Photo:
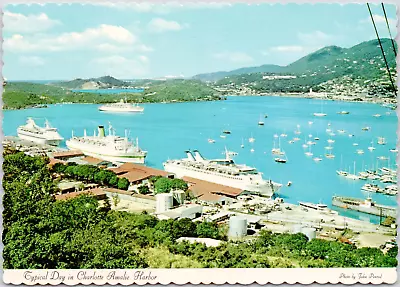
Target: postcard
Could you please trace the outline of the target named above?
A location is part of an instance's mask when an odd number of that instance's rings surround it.
[[[2,98],[3,196],[3,282],[10,284],[123,284],[159,284],[342,283],[395,283],[397,279],[397,134],[397,82],[396,5],[387,3],[329,4],[290,4],[212,2],[116,3],[103,1],[96,3],[6,5],[3,10]]]

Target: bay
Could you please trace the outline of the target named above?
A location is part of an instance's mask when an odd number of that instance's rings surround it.
[[[138,93],[143,92],[143,89],[79,89],[77,90],[71,90],[74,92],[93,93],[102,94],[114,94],[133,93]]]
[[[106,125],[110,122],[118,134],[123,136],[127,128],[130,138],[139,137],[139,145],[148,152],[147,165],[161,169],[165,160],[185,157],[184,151],[197,149],[207,158],[221,158],[225,147],[239,153],[234,161],[256,167],[265,177],[284,184],[278,195],[287,202],[296,204],[300,201],[328,204],[331,208],[331,197],[335,195],[366,198],[367,194],[360,189],[365,182],[349,180],[336,175],[337,169],[348,169],[352,174],[355,161],[357,173],[365,168],[388,166],[395,169],[396,154],[388,151],[396,146],[397,117],[395,112],[376,104],[326,101],[298,98],[281,97],[231,96],[225,101],[164,104],[144,104],[145,110],[143,114],[119,114],[103,113],[98,110],[99,105],[89,104],[74,104],[52,105],[45,109],[8,110],[3,112],[3,134],[15,136],[17,127],[24,124],[27,117],[33,117],[41,126],[46,118],[60,133],[66,139],[70,138],[72,129],[75,135],[82,135],[85,128],[90,135],[98,125]],[[281,147],[286,152],[288,160],[286,164],[276,163],[271,153],[274,143],[274,135],[288,134],[281,138]],[[333,208],[342,214],[354,218],[379,222],[377,217],[337,208]],[[306,150],[301,146],[309,138],[317,143],[311,148],[314,155],[322,158],[322,162],[316,162],[304,154]],[[396,196],[389,196],[381,194],[370,194],[378,203],[396,206]],[[325,158],[327,141],[330,137],[335,141],[332,152],[336,156],[333,160]],[[377,145],[377,137],[386,137],[387,145]],[[223,130],[230,130],[231,134],[224,139],[220,137]],[[327,117],[314,117],[312,113],[321,112],[321,108]],[[329,123],[331,128],[336,135],[332,137],[326,132]],[[379,161],[378,156],[388,156],[390,161]],[[340,115],[336,113],[343,110],[350,111],[349,115]],[[376,149],[372,153],[368,149],[372,141]],[[365,153],[361,155],[356,153],[356,149],[363,149]],[[265,126],[257,126],[261,116]],[[300,141],[289,143],[294,137],[300,137]],[[364,126],[372,127],[370,131],[361,131]],[[209,138],[217,140],[214,144],[207,143]],[[251,136],[255,138],[254,144],[247,141]],[[301,135],[293,133],[300,126]],[[292,181],[292,187],[285,186],[288,181]],[[346,130],[344,134],[337,133],[341,129]],[[373,117],[374,114],[382,114],[379,118]],[[241,148],[243,138],[245,147]],[[348,137],[349,132],[355,137]],[[319,142],[313,139],[319,137]],[[359,145],[353,146],[356,141]]]

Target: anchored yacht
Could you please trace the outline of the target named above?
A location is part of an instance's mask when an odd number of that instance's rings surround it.
[[[40,144],[45,144],[54,146],[58,146],[63,139],[59,133],[58,134],[57,128],[51,127],[50,123],[46,119],[45,127],[38,126],[32,118],[28,118],[26,124],[18,127],[17,132],[19,138],[25,140],[33,142]]]
[[[186,176],[197,178],[207,181],[248,191],[258,193],[258,194],[270,197],[281,188],[282,184],[276,183],[270,180],[264,180],[261,173],[256,170],[255,168],[244,165],[236,164],[227,152],[224,159],[206,159],[201,155],[199,151],[195,150],[192,152],[186,150],[187,158],[182,159],[170,160],[163,163],[164,169],[168,172],[173,173],[179,178]]]

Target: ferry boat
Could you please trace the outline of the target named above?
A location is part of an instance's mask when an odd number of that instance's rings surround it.
[[[72,138],[66,141],[67,147],[71,150],[79,150],[86,155],[112,162],[123,163],[129,162],[134,163],[144,164],[147,152],[140,149],[137,138],[135,144],[129,141],[127,135],[122,137],[115,135],[115,130],[109,125],[109,134],[105,135],[104,126],[98,126],[98,134],[94,133],[94,136],[87,136],[85,129],[83,137],[72,136]]]
[[[187,158],[181,159],[169,160],[163,163],[164,168],[167,172],[174,173],[179,179],[186,176],[200,179],[218,184],[232,187],[270,197],[282,187],[282,184],[277,183],[270,180],[264,180],[261,173],[254,168],[245,165],[237,164],[230,157],[227,152],[224,159],[207,159],[202,156],[198,150],[186,151]]]
[[[38,126],[32,118],[28,118],[26,124],[17,128],[17,134],[20,139],[40,144],[44,144],[54,146],[58,146],[64,138],[58,133],[57,128],[51,127],[50,123],[46,119],[45,123],[45,127]]]
[[[109,112],[142,112],[144,111],[144,107],[139,106],[138,104],[134,105],[126,102],[122,99],[117,103],[113,103],[100,106],[99,109],[100,111]]]
[[[379,204],[375,204],[369,196],[366,200],[356,198],[337,196],[332,196],[332,205],[346,209],[350,209],[365,213],[379,216],[381,215],[386,217],[389,216],[396,218],[396,207],[387,206]]]

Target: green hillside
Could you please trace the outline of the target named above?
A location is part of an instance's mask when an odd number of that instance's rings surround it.
[[[394,95],[392,89],[381,51],[377,40],[373,40],[362,43],[350,48],[342,48],[335,46],[326,47],[304,57],[283,68],[280,73],[253,73],[230,76],[220,80],[215,84],[219,88],[230,88],[245,87],[256,92],[266,93],[271,92],[307,92],[311,88],[315,91],[325,91],[330,92],[337,89],[344,85],[348,89],[352,89],[354,93],[358,92],[368,94],[390,94]],[[396,68],[396,62],[390,39],[383,39],[382,44],[393,76],[395,76]],[[275,79],[273,80],[263,79],[264,76],[273,75],[291,75],[295,77],[291,79]]]
[[[123,98],[130,102],[145,103],[168,102],[202,101],[207,100],[220,100],[219,93],[212,88],[199,81],[189,80],[169,80],[167,81],[153,81],[141,82],[145,87],[145,91],[140,93],[108,94],[73,92],[68,89],[55,86],[34,83],[16,82],[8,83],[3,94],[3,109],[20,109],[44,104],[65,103],[107,103],[116,102]]]

